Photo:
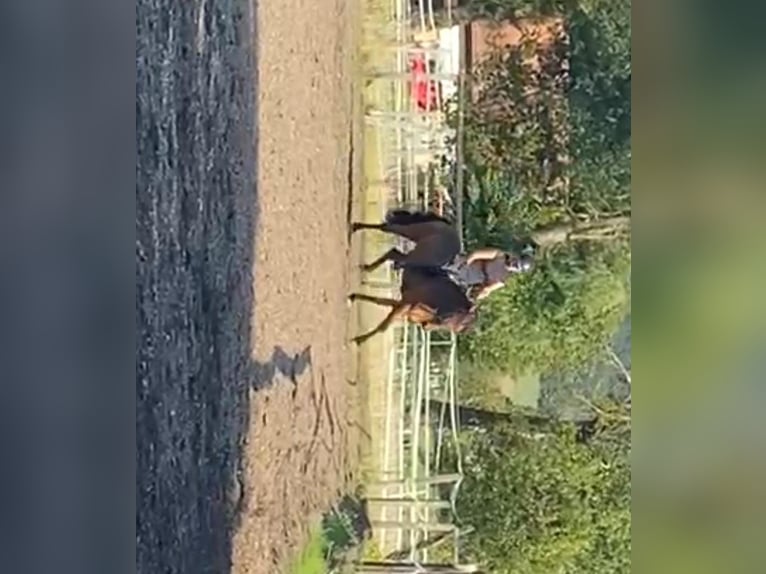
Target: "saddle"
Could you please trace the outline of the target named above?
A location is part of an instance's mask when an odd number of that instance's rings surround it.
[[[406,268],[415,269],[430,276],[437,277],[444,277],[448,279],[462,290],[471,303],[477,304],[477,295],[480,289],[480,286],[468,284],[462,281],[458,271],[453,267],[454,261],[445,266],[432,266],[419,263],[405,263],[396,261],[393,265],[395,270],[400,271]]]

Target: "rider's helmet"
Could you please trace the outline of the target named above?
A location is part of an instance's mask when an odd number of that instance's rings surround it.
[[[514,273],[525,273],[531,270],[534,266],[534,260],[532,256],[528,254],[523,254],[519,256],[515,256],[509,253],[506,257],[506,266],[508,270]]]

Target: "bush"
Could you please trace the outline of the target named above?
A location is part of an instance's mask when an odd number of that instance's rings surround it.
[[[561,424],[541,438],[535,438],[507,425],[474,435],[468,443],[465,482],[458,500],[458,514],[461,520],[476,529],[467,539],[466,552],[490,571],[500,574],[540,574],[561,573],[616,574],[630,572],[630,431],[608,435],[611,439],[600,442],[600,434],[586,442],[578,439],[575,427]]]
[[[532,273],[514,278],[507,286],[493,294],[482,305],[475,331],[459,339],[461,356],[482,366],[516,374],[535,373],[545,374],[577,371],[593,359],[617,330],[629,306],[629,284],[627,280],[630,257],[628,245],[588,248],[572,246],[549,261],[543,263]]]

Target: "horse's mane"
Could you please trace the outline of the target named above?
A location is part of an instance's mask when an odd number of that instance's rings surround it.
[[[388,212],[385,219],[388,224],[407,225],[420,223],[435,222],[441,222],[450,225],[454,224],[452,221],[435,213],[427,211],[411,211],[402,209],[399,209]]]

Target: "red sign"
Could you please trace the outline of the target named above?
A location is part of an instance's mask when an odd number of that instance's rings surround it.
[[[416,104],[417,108],[421,111],[436,110],[438,107],[438,96],[440,87],[438,81],[429,80],[426,68],[426,61],[424,55],[418,55],[412,58],[411,63],[412,80],[411,89],[412,97]]]

